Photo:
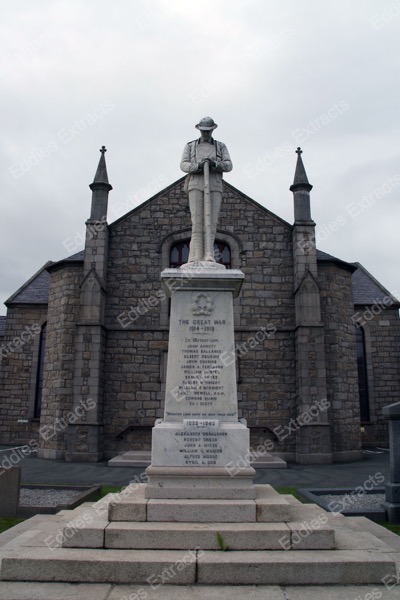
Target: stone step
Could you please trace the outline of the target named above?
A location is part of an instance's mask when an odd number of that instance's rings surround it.
[[[143,521],[166,522],[200,522],[204,523],[215,522],[219,523],[226,522],[274,522],[283,523],[291,520],[291,506],[287,500],[269,485],[254,485],[256,500],[180,499],[145,499],[145,492],[146,484],[133,486],[120,500],[110,503],[108,519],[112,521]]]
[[[128,452],[118,455],[108,461],[108,466],[113,467],[146,467],[151,465],[151,451],[128,451]],[[253,468],[287,468],[287,464],[285,460],[275,455],[267,453],[262,456],[258,456],[249,462]]]
[[[170,500],[166,499],[149,499],[147,505],[147,521],[154,522],[184,522],[207,523],[211,522],[222,523],[247,523],[256,521],[256,504],[254,500],[213,500],[191,499]]]
[[[220,550],[217,533],[221,535],[221,541],[231,550],[264,550],[317,549],[326,550],[335,548],[334,530],[324,527],[312,530],[308,528],[302,523],[243,523],[239,524],[225,523],[206,523],[202,524],[192,523],[172,523],[130,522],[101,523],[94,521],[82,529],[75,530],[73,536],[64,536],[63,547],[85,548],[136,549],[184,550],[192,546],[200,547],[204,550]]]
[[[35,548],[35,553],[28,549],[17,550],[8,557],[3,557],[1,565],[1,579],[13,581],[73,582],[80,583],[147,583],[149,578],[168,569],[174,572],[173,583],[181,585],[195,582],[196,562],[196,550],[174,551],[153,551],[120,550],[57,548],[52,549],[42,548]]]
[[[207,550],[221,550],[217,535],[219,533],[221,542],[231,550],[286,550],[302,543],[307,539],[308,549],[333,549],[335,544],[333,529],[326,528],[308,532],[299,524],[255,523],[217,523],[192,524],[186,523],[111,523],[105,530],[105,548],[124,549],[186,549],[192,545]]]
[[[172,467],[161,466],[159,467],[151,466],[146,469],[149,480],[146,486],[145,497],[151,499],[209,499],[244,500],[255,499],[255,488],[253,482],[256,473],[253,468],[246,466],[229,471],[224,467],[190,467],[186,466]]]
[[[393,577],[397,567],[392,557],[376,552],[354,551],[310,551],[298,552],[290,550],[286,552],[263,551],[257,552],[242,551],[234,552],[211,552],[207,551],[199,553],[197,571],[197,583],[210,585],[239,584],[321,585],[327,584],[356,585],[382,583],[385,577]]]
[[[130,451],[123,454],[118,455],[108,461],[108,466],[113,467],[148,467],[151,463],[151,451]]]
[[[59,548],[53,549],[37,548],[34,553],[28,549],[16,550],[2,557],[1,579],[7,581],[28,581],[93,583],[164,584],[184,585],[194,583],[213,585],[252,585],[256,584],[273,585],[322,585],[326,584],[357,585],[381,583],[384,577],[396,577],[395,563],[390,555],[363,551],[307,551],[299,552],[292,550],[285,552],[263,551],[242,551],[224,552],[191,549],[183,551],[161,550],[100,550]]]

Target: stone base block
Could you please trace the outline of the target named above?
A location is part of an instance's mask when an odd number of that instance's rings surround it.
[[[43,448],[39,448],[37,453],[37,457],[40,458],[52,460],[64,460],[65,458],[65,450],[53,449]]]
[[[98,550],[58,548],[51,550],[37,547],[34,552],[30,549],[15,550],[12,554],[3,558],[1,576],[4,581],[32,581],[98,583],[142,583],[185,585],[192,583],[214,585],[254,585],[258,584],[305,585],[322,585],[326,584],[349,585],[381,583],[385,580],[396,577],[395,563],[390,555],[363,551],[308,551],[298,552],[290,550],[286,552],[266,551],[244,551],[228,552],[187,549],[183,551],[163,550]]]
[[[147,505],[147,521],[167,522],[222,523],[244,523],[256,521],[256,505],[254,500],[220,500],[184,499],[179,500],[157,499],[149,499]]]
[[[109,521],[132,521],[137,522],[146,521],[147,515],[147,500],[145,497],[145,492],[146,484],[133,484],[127,488],[122,496],[116,500],[111,500],[108,506],[108,517]]]
[[[386,500],[387,502],[397,504],[395,503],[400,503],[400,483],[395,483],[389,482],[391,483],[386,484],[385,488]]]
[[[222,422],[216,430],[204,428],[192,429],[186,426],[181,422],[170,422],[162,421],[154,426],[152,432],[152,459],[151,466],[158,467],[217,467],[224,468],[228,474],[232,471],[248,467],[250,458],[249,445],[249,430],[244,424],[237,422]],[[188,439],[194,440],[191,445]]]
[[[234,498],[235,487],[231,487],[231,498],[195,498],[189,499],[184,497],[170,498],[147,498],[148,492],[148,485],[142,484],[140,485],[132,485],[122,497],[109,503],[108,516],[108,521],[150,521],[165,522],[172,521],[193,523],[198,522],[239,522],[243,514],[243,522],[252,522],[256,521],[266,523],[287,522],[291,520],[301,520],[291,518],[292,506],[285,497],[279,494],[269,485],[252,485],[252,498]],[[229,488],[226,488],[227,494],[229,493]]]
[[[108,467],[148,467],[151,463],[151,451],[130,451],[118,455],[108,460]]]
[[[291,506],[287,500],[283,496],[279,494],[269,485],[255,485],[256,495],[256,507],[257,521],[270,523],[275,522],[287,522],[291,520]]]
[[[335,548],[335,535],[333,529],[322,525],[318,520],[308,522],[293,522],[287,523],[291,533],[290,541],[291,543],[290,549],[294,550],[327,550]]]
[[[396,524],[400,524],[400,503],[383,502],[382,505],[386,513],[387,519],[390,523]]]
[[[293,585],[353,584],[382,583],[382,578],[394,572],[394,564],[391,559],[375,552],[325,551],[327,552],[309,551],[298,552],[289,550],[288,552],[275,552],[271,551],[259,552],[240,551],[236,552],[214,552],[204,551],[198,559],[198,583],[218,585],[231,584],[270,584]]]
[[[149,579],[156,583],[165,583],[161,578],[161,573],[169,571],[174,584],[183,585],[195,582],[196,562],[196,550],[174,551],[168,551],[102,550],[58,548],[52,550],[40,548],[35,548],[35,553],[28,549],[23,549],[15,551],[12,556],[3,558],[1,568],[1,579],[16,581],[77,582],[88,583],[140,583],[147,584]]]
[[[332,453],[309,453],[311,454],[296,453],[296,457],[295,462],[299,464],[329,464],[333,463],[333,458]]]
[[[253,479],[255,475],[255,470],[248,466],[236,470],[235,474],[230,475],[224,467],[161,467],[151,466],[146,469],[146,474],[150,477],[146,489],[146,498],[162,499],[170,499],[255,499],[255,489],[253,485]]]
[[[151,463],[151,451],[129,451],[127,452],[108,459],[108,467],[148,467]],[[250,460],[250,466],[256,469],[262,469],[266,468],[271,469],[276,469],[287,468],[287,462],[280,456],[274,454],[266,453],[267,454],[255,458],[252,456]]]
[[[65,549],[67,547],[76,548],[104,548],[104,533],[109,522],[99,518],[95,519],[92,519],[82,527],[66,526],[63,530],[63,538],[62,545]]]
[[[287,524],[231,523],[151,523],[112,523],[106,528],[105,543],[105,548],[122,549],[186,549],[193,546],[209,550],[221,550],[217,534],[229,550],[283,550],[281,539],[290,539],[291,532]]]

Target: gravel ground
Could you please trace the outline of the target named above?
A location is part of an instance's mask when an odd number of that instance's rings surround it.
[[[41,506],[52,507],[69,504],[82,494],[82,491],[76,490],[61,490],[50,488],[44,490],[38,489],[20,488],[20,506]]]
[[[319,498],[328,504],[332,501],[332,504],[344,506],[344,510],[355,512],[360,511],[365,511],[369,509],[382,509],[381,505],[385,500],[385,493],[368,493],[361,496],[354,494],[343,494],[345,495],[336,494],[318,495]]]

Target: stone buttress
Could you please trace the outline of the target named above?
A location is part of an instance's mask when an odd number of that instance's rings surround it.
[[[106,289],[108,245],[109,234],[107,220],[108,195],[112,187],[108,181],[105,157],[106,147],[102,146],[99,164],[93,182],[90,186],[92,193],[91,214],[86,224],[85,254],[82,280],[80,286],[80,314],[76,327],[74,377],[73,412],[77,415],[77,421],[68,425],[66,461],[88,461],[95,462],[103,459],[102,441],[103,437],[102,415],[103,409],[104,379],[104,357],[105,339],[104,316]]]
[[[290,188],[294,196],[293,253],[295,309],[296,331],[295,338],[296,358],[297,400],[297,413],[294,426],[297,433],[296,446],[296,462],[304,464],[332,463],[332,453],[327,391],[325,348],[325,330],[321,315],[320,291],[318,282],[317,261],[315,238],[315,222],[311,219],[310,194],[312,187],[308,180],[301,156],[302,150],[297,148],[298,157],[293,185]]]

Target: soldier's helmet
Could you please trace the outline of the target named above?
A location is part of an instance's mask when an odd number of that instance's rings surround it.
[[[211,117],[204,117],[195,126],[197,129],[202,130],[208,131],[216,129],[218,126]]]

